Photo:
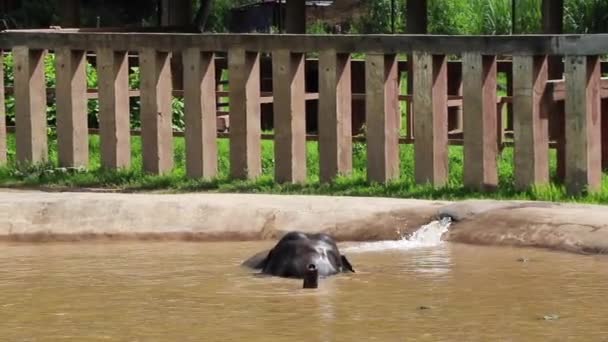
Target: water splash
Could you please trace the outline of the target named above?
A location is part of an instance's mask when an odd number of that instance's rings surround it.
[[[400,240],[386,241],[370,242],[344,248],[345,251],[352,252],[360,252],[381,251],[398,249],[396,250],[407,250],[411,249],[438,246],[444,243],[441,239],[442,235],[448,231],[451,224],[451,220],[448,216],[439,220],[433,221],[428,224],[424,225],[416,231],[410,236],[401,238]]]

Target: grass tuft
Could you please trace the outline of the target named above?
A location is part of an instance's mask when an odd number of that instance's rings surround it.
[[[608,203],[608,175],[604,174],[601,192],[572,197],[567,195],[564,186],[555,182],[555,152],[551,151],[550,160],[551,177],[554,181],[548,185],[535,187],[526,191],[516,191],[513,185],[513,150],[509,147],[504,149],[498,159],[499,187],[497,191],[488,193],[469,190],[463,187],[463,148],[456,145],[449,148],[449,176],[447,184],[439,189],[428,185],[416,185],[414,179],[414,152],[412,144],[400,146],[401,174],[399,179],[385,185],[368,183],[366,179],[366,149],[363,143],[355,143],[353,147],[353,171],[351,175],[338,177],[332,184],[321,184],[318,179],[319,165],[318,144],[314,142],[307,142],[308,180],[306,184],[276,184],[273,179],[274,165],[273,141],[262,141],[262,175],[256,180],[244,181],[229,179],[229,140],[218,139],[218,162],[219,176],[212,180],[188,179],[185,174],[185,144],[183,138],[175,138],[174,144],[175,156],[175,168],[170,174],[159,176],[150,175],[142,172],[141,141],[139,137],[132,137],[132,165],[130,169],[116,171],[100,168],[99,136],[90,136],[90,164],[87,170],[58,168],[57,163],[57,148],[54,139],[49,140],[49,162],[38,165],[18,165],[14,159],[15,144],[14,136],[10,135],[8,140],[9,152],[9,165],[0,169],[0,185],[6,187],[39,187],[64,189],[87,188],[102,188],[126,191],[199,192],[217,192],[287,194],[387,197],[444,200],[457,200],[475,198],[580,202],[604,204]]]

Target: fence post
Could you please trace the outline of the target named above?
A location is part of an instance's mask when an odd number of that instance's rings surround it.
[[[68,48],[61,48],[56,50],[56,90],[58,157],[60,166],[72,167],[87,166],[89,158],[87,88],[85,51],[75,51]]]
[[[292,53],[286,50],[278,50],[272,52],[273,102],[273,109],[275,133],[275,180],[280,183],[288,182],[295,183],[305,182],[307,174],[306,159],[305,94],[305,82],[304,65],[305,57],[303,53]]]
[[[414,74],[413,107],[414,111],[415,139],[414,143],[415,155],[415,179],[417,184],[424,184],[429,183],[436,187],[442,186],[446,183],[448,175],[447,89],[447,64],[445,55],[432,55],[422,52],[415,52],[413,62],[415,66]]]
[[[97,51],[97,59],[99,102],[99,117],[101,152],[101,165],[106,168],[114,169],[129,168],[131,158],[130,127],[128,57],[126,51],[113,51],[112,49],[102,48]]]
[[[602,100],[601,114],[602,134],[601,132],[602,138],[602,168],[604,171],[608,171],[608,99],[604,99],[606,100]]]
[[[465,187],[483,191],[488,190],[494,190],[498,187],[497,160],[498,149],[497,142],[497,99],[496,90],[497,82],[496,78],[497,66],[495,56],[483,56],[477,53],[464,53],[462,57],[463,82],[464,86],[463,93],[464,133],[464,183]]]
[[[566,97],[565,101],[566,123],[566,189],[569,195],[576,195],[586,191],[593,192],[601,189],[601,151],[600,100],[600,81],[601,73],[599,56],[566,56]]]
[[[0,166],[4,166],[7,162],[7,143],[6,120],[5,94],[4,73],[4,51],[0,50]]]
[[[514,162],[515,184],[516,189],[521,191],[526,190],[535,185],[544,184],[549,181],[548,146],[548,124],[547,107],[543,103],[546,97],[545,90],[548,77],[547,56],[513,56],[513,88],[514,130]]]
[[[320,52],[319,61],[319,110],[318,114],[320,178],[320,182],[331,182],[336,176],[350,173],[352,169],[352,106],[351,73],[351,54],[338,54],[334,51],[329,50]]]
[[[173,166],[173,144],[172,115],[172,84],[170,62],[171,54],[167,52],[160,52],[153,49],[143,49],[140,53],[141,92],[140,96],[141,106],[141,120],[143,167],[145,171],[155,174],[162,174],[170,172]]]
[[[230,120],[230,168],[232,177],[238,179],[255,179],[261,175],[261,142],[260,103],[260,54],[256,52],[250,52],[240,49],[229,50],[228,57],[229,82]]]
[[[397,55],[367,54],[365,64],[366,104],[367,167],[368,181],[373,182],[384,183],[398,178],[400,173],[399,154],[399,107],[398,68]]]
[[[188,177],[210,179],[217,176],[217,111],[216,104],[215,55],[210,52],[201,52],[199,48],[191,48],[183,52],[185,119],[186,163],[186,169]]]
[[[128,168],[131,163],[131,128],[129,124],[129,63],[126,52],[103,48],[97,51],[97,69],[99,81],[99,125],[101,148],[101,166],[110,169]]]
[[[23,46],[13,48],[14,64],[15,90],[16,134],[16,147],[17,161],[25,163],[35,163],[46,162],[48,158],[46,109],[47,103],[44,67],[45,50],[32,50]]]

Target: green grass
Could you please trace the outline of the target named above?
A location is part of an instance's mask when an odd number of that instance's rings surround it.
[[[108,188],[126,191],[143,191],[160,190],[170,192],[181,192],[202,191],[285,194],[310,194],[391,197],[452,200],[474,198],[512,199],[558,201],[572,201],[590,203],[608,203],[608,176],[604,174],[602,190],[598,193],[590,194],[577,197],[568,197],[563,187],[555,184],[531,189],[525,192],[517,192],[513,187],[512,149],[508,148],[504,149],[499,159],[499,191],[491,193],[474,192],[464,188],[462,184],[463,166],[463,156],[462,147],[450,146],[449,161],[449,181],[445,187],[435,189],[430,186],[416,185],[413,178],[414,156],[412,145],[402,145],[400,150],[401,164],[401,178],[387,185],[368,184],[366,180],[366,152],[364,144],[356,143],[353,149],[353,175],[346,177],[341,177],[331,184],[320,184],[318,180],[319,164],[317,142],[308,142],[308,182],[303,185],[280,185],[273,181],[274,164],[273,141],[262,141],[262,161],[263,175],[255,181],[238,181],[229,179],[229,142],[225,139],[218,140],[219,162],[219,175],[217,179],[210,181],[188,179],[185,175],[185,147],[183,138],[176,138],[174,143],[175,155],[175,170],[168,175],[154,176],[142,172],[141,146],[140,137],[132,137],[132,166],[129,170],[114,171],[100,169],[99,140],[97,136],[90,136],[90,161],[89,170],[84,172],[65,172],[57,169],[57,155],[55,141],[51,139],[49,145],[49,162],[45,165],[19,167],[14,164],[14,136],[9,136],[9,167],[0,168],[0,186],[11,187],[91,188]],[[551,158],[551,174],[555,174],[555,157],[552,151]]]

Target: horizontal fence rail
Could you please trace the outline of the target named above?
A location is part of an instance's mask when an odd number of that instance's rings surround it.
[[[17,161],[31,163],[44,162],[48,158],[46,100],[57,103],[57,136],[59,163],[63,166],[88,166],[88,134],[100,134],[102,166],[113,170],[131,166],[129,98],[140,97],[143,170],[156,174],[170,173],[173,167],[173,135],[184,135],[186,142],[186,168],[188,177],[209,179],[217,176],[217,137],[230,138],[230,175],[240,179],[254,179],[261,175],[261,139],[275,140],[275,179],[281,183],[301,183],[307,180],[306,140],[318,140],[320,161],[319,178],[324,183],[351,172],[353,141],[366,141],[368,181],[386,183],[400,177],[399,143],[414,143],[414,177],[417,183],[440,187],[448,183],[448,145],[464,145],[464,186],[475,190],[494,191],[498,186],[497,160],[505,145],[514,145],[515,188],[522,190],[549,182],[549,148],[558,149],[558,173],[562,173],[569,194],[600,189],[603,166],[608,168],[608,79],[601,78],[606,65],[599,58],[608,52],[608,35],[444,36],[418,35],[297,35],[116,33],[79,33],[68,30],[37,30],[0,32],[0,49],[11,53],[14,61],[14,85],[5,87],[2,78],[0,104],[9,96],[15,97]],[[173,133],[171,103],[173,96],[184,97],[185,133]],[[47,53],[55,53],[56,87],[46,89],[43,61]],[[309,135],[306,129],[307,102],[317,101],[318,135]],[[99,129],[87,126],[87,99],[99,100]],[[272,104],[274,135],[262,134],[261,122],[264,104]],[[86,87],[86,61],[93,57],[99,78],[97,90]],[[0,108],[0,163],[6,163],[5,105]],[[135,57],[142,77],[139,89],[129,88],[129,67]],[[365,132],[357,137],[351,130],[357,113],[364,113]],[[453,110],[462,111],[461,131],[452,130],[449,123]],[[316,62],[315,91],[309,91],[308,69],[311,58]],[[499,72],[507,75],[507,96],[497,96]],[[406,137],[400,135],[402,103],[408,104]],[[407,73],[411,87],[406,94],[400,93],[401,72]],[[502,117],[505,109],[510,118],[511,141],[507,141]],[[230,123],[228,133],[217,133],[224,124],[218,119],[228,116]],[[453,82],[452,70],[459,71],[459,81]],[[224,70],[229,75],[226,83],[219,78]],[[354,60],[354,54],[364,54],[362,62]],[[184,87],[174,87],[176,76]]]

